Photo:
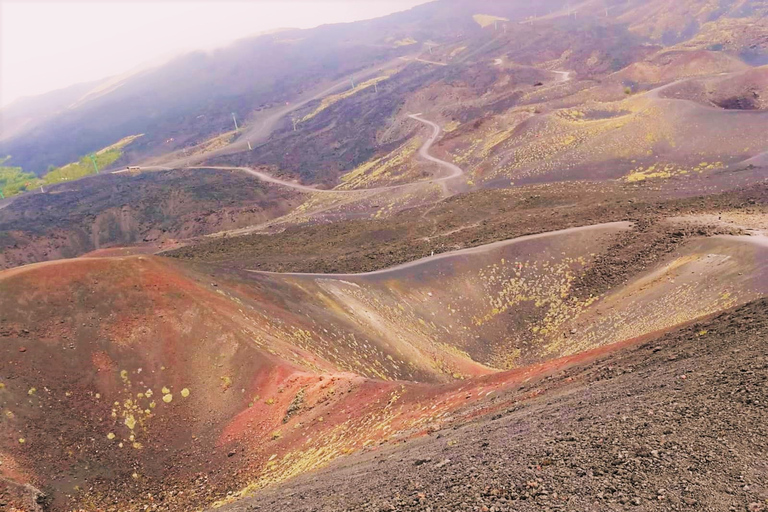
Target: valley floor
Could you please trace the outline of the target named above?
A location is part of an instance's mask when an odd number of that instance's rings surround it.
[[[220,510],[228,512],[275,511],[421,511],[660,510],[763,511],[768,505],[768,308],[765,298],[578,367],[532,381],[497,399],[504,411],[458,428],[434,432],[428,437],[340,459],[328,468],[301,476],[282,485]]]

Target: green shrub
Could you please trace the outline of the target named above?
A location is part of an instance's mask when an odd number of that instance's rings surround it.
[[[0,191],[4,197],[9,197],[34,188],[40,185],[40,180],[34,174],[23,172],[22,167],[0,167]]]

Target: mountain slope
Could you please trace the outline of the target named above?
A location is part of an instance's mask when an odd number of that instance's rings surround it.
[[[617,223],[528,237],[437,257],[366,275],[302,275],[251,273],[148,256],[83,258],[30,265],[0,272],[0,460],[1,490],[32,485],[46,496],[52,511],[117,506],[122,510],[141,510],[155,502],[168,511],[228,500],[324,465],[346,454],[380,444],[391,444],[493,410],[492,393],[516,388],[527,380],[586,361],[637,340],[768,294],[767,244],[748,237],[728,237],[689,242],[648,271],[637,271],[625,283],[592,297],[574,287],[578,278],[626,232],[627,224]]]

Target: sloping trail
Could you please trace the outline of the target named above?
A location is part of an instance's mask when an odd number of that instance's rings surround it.
[[[437,124],[424,118],[418,113],[407,116],[432,128],[432,133],[420,148],[418,153],[421,158],[437,165],[449,171],[446,175],[404,184],[367,188],[363,188],[343,190],[339,189],[322,189],[278,178],[259,170],[247,167],[231,166],[211,166],[185,167],[189,169],[213,169],[245,172],[265,182],[299,191],[303,193],[320,194],[349,198],[343,203],[334,203],[306,213],[310,215],[315,215],[340,206],[371,198],[379,193],[404,190],[422,186],[436,184],[440,186],[444,197],[450,197],[453,193],[448,186],[449,181],[464,175],[464,170],[451,162],[440,159],[431,155],[430,150],[442,133],[441,127]],[[229,235],[237,236],[251,233],[275,224],[280,219],[272,219],[261,224],[225,232]],[[161,166],[140,167],[140,170],[171,170],[171,167]],[[211,237],[220,236],[222,232],[207,235]]]
[[[464,174],[463,170],[453,163],[432,156],[429,152],[434,143],[442,133],[440,126],[433,122],[423,118],[418,114],[412,114],[407,116],[431,127],[433,131],[431,135],[419,150],[419,156],[448,170],[449,174],[445,176],[405,184],[366,188],[344,190],[334,189],[321,189],[291,181],[280,179],[269,174],[249,167],[229,166],[216,166],[210,165],[204,166],[184,167],[190,169],[238,170],[249,174],[265,182],[309,193],[346,194],[351,194],[363,192],[380,192],[401,189],[417,185],[437,183],[443,184],[447,181]],[[170,170],[174,167],[164,166],[142,166],[138,170]]]
[[[421,117],[421,114],[412,114],[407,116],[430,126],[433,128],[433,132],[429,139],[423,144],[419,151],[419,155],[424,159],[437,164],[447,169],[450,173],[446,176],[434,180],[430,180],[430,182],[446,181],[464,174],[463,170],[455,164],[435,157],[429,154],[429,151],[442,132],[440,126],[433,122]]]
[[[479,246],[452,251],[426,257],[383,269],[368,272],[356,273],[308,273],[286,272],[275,272],[256,270],[247,270],[254,273],[269,275],[294,276],[316,278],[348,278],[374,276],[380,276],[443,259],[485,253],[502,247],[527,241],[554,236],[585,231],[608,229],[629,230],[633,223],[626,221],[613,222],[575,227],[559,230],[523,236],[491,243]]]

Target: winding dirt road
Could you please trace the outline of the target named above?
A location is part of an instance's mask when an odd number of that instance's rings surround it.
[[[255,270],[248,270],[249,272],[268,275],[274,275],[316,278],[347,278],[373,276],[379,276],[440,260],[460,256],[465,256],[487,252],[510,245],[536,239],[591,230],[629,230],[633,223],[626,221],[613,222],[575,227],[560,230],[528,235],[474,247],[447,252],[422,258],[387,268],[369,272],[359,273],[340,273],[336,274],[312,273],[286,273]]]
[[[448,170],[449,174],[445,176],[405,184],[377,187],[345,190],[331,189],[320,189],[291,181],[280,179],[258,170],[246,167],[226,166],[210,166],[184,167],[190,169],[238,170],[254,176],[262,181],[309,193],[348,194],[363,192],[376,192],[389,191],[426,183],[439,183],[445,188],[445,182],[464,174],[464,170],[452,163],[432,156],[429,151],[442,132],[440,126],[433,122],[420,117],[420,114],[412,114],[408,117],[432,127],[433,131],[431,135],[419,150],[419,156]],[[174,167],[164,166],[142,166],[138,170],[170,170]],[[127,172],[124,170],[112,172],[114,173]]]
[[[450,162],[436,158],[428,153],[434,143],[442,133],[440,126],[433,122],[420,117],[421,114],[412,114],[407,116],[430,126],[433,128],[433,132],[429,139],[425,142],[419,150],[419,155],[424,159],[437,164],[449,170],[449,175],[433,180],[431,182],[448,180],[463,175],[464,171],[456,165]]]

